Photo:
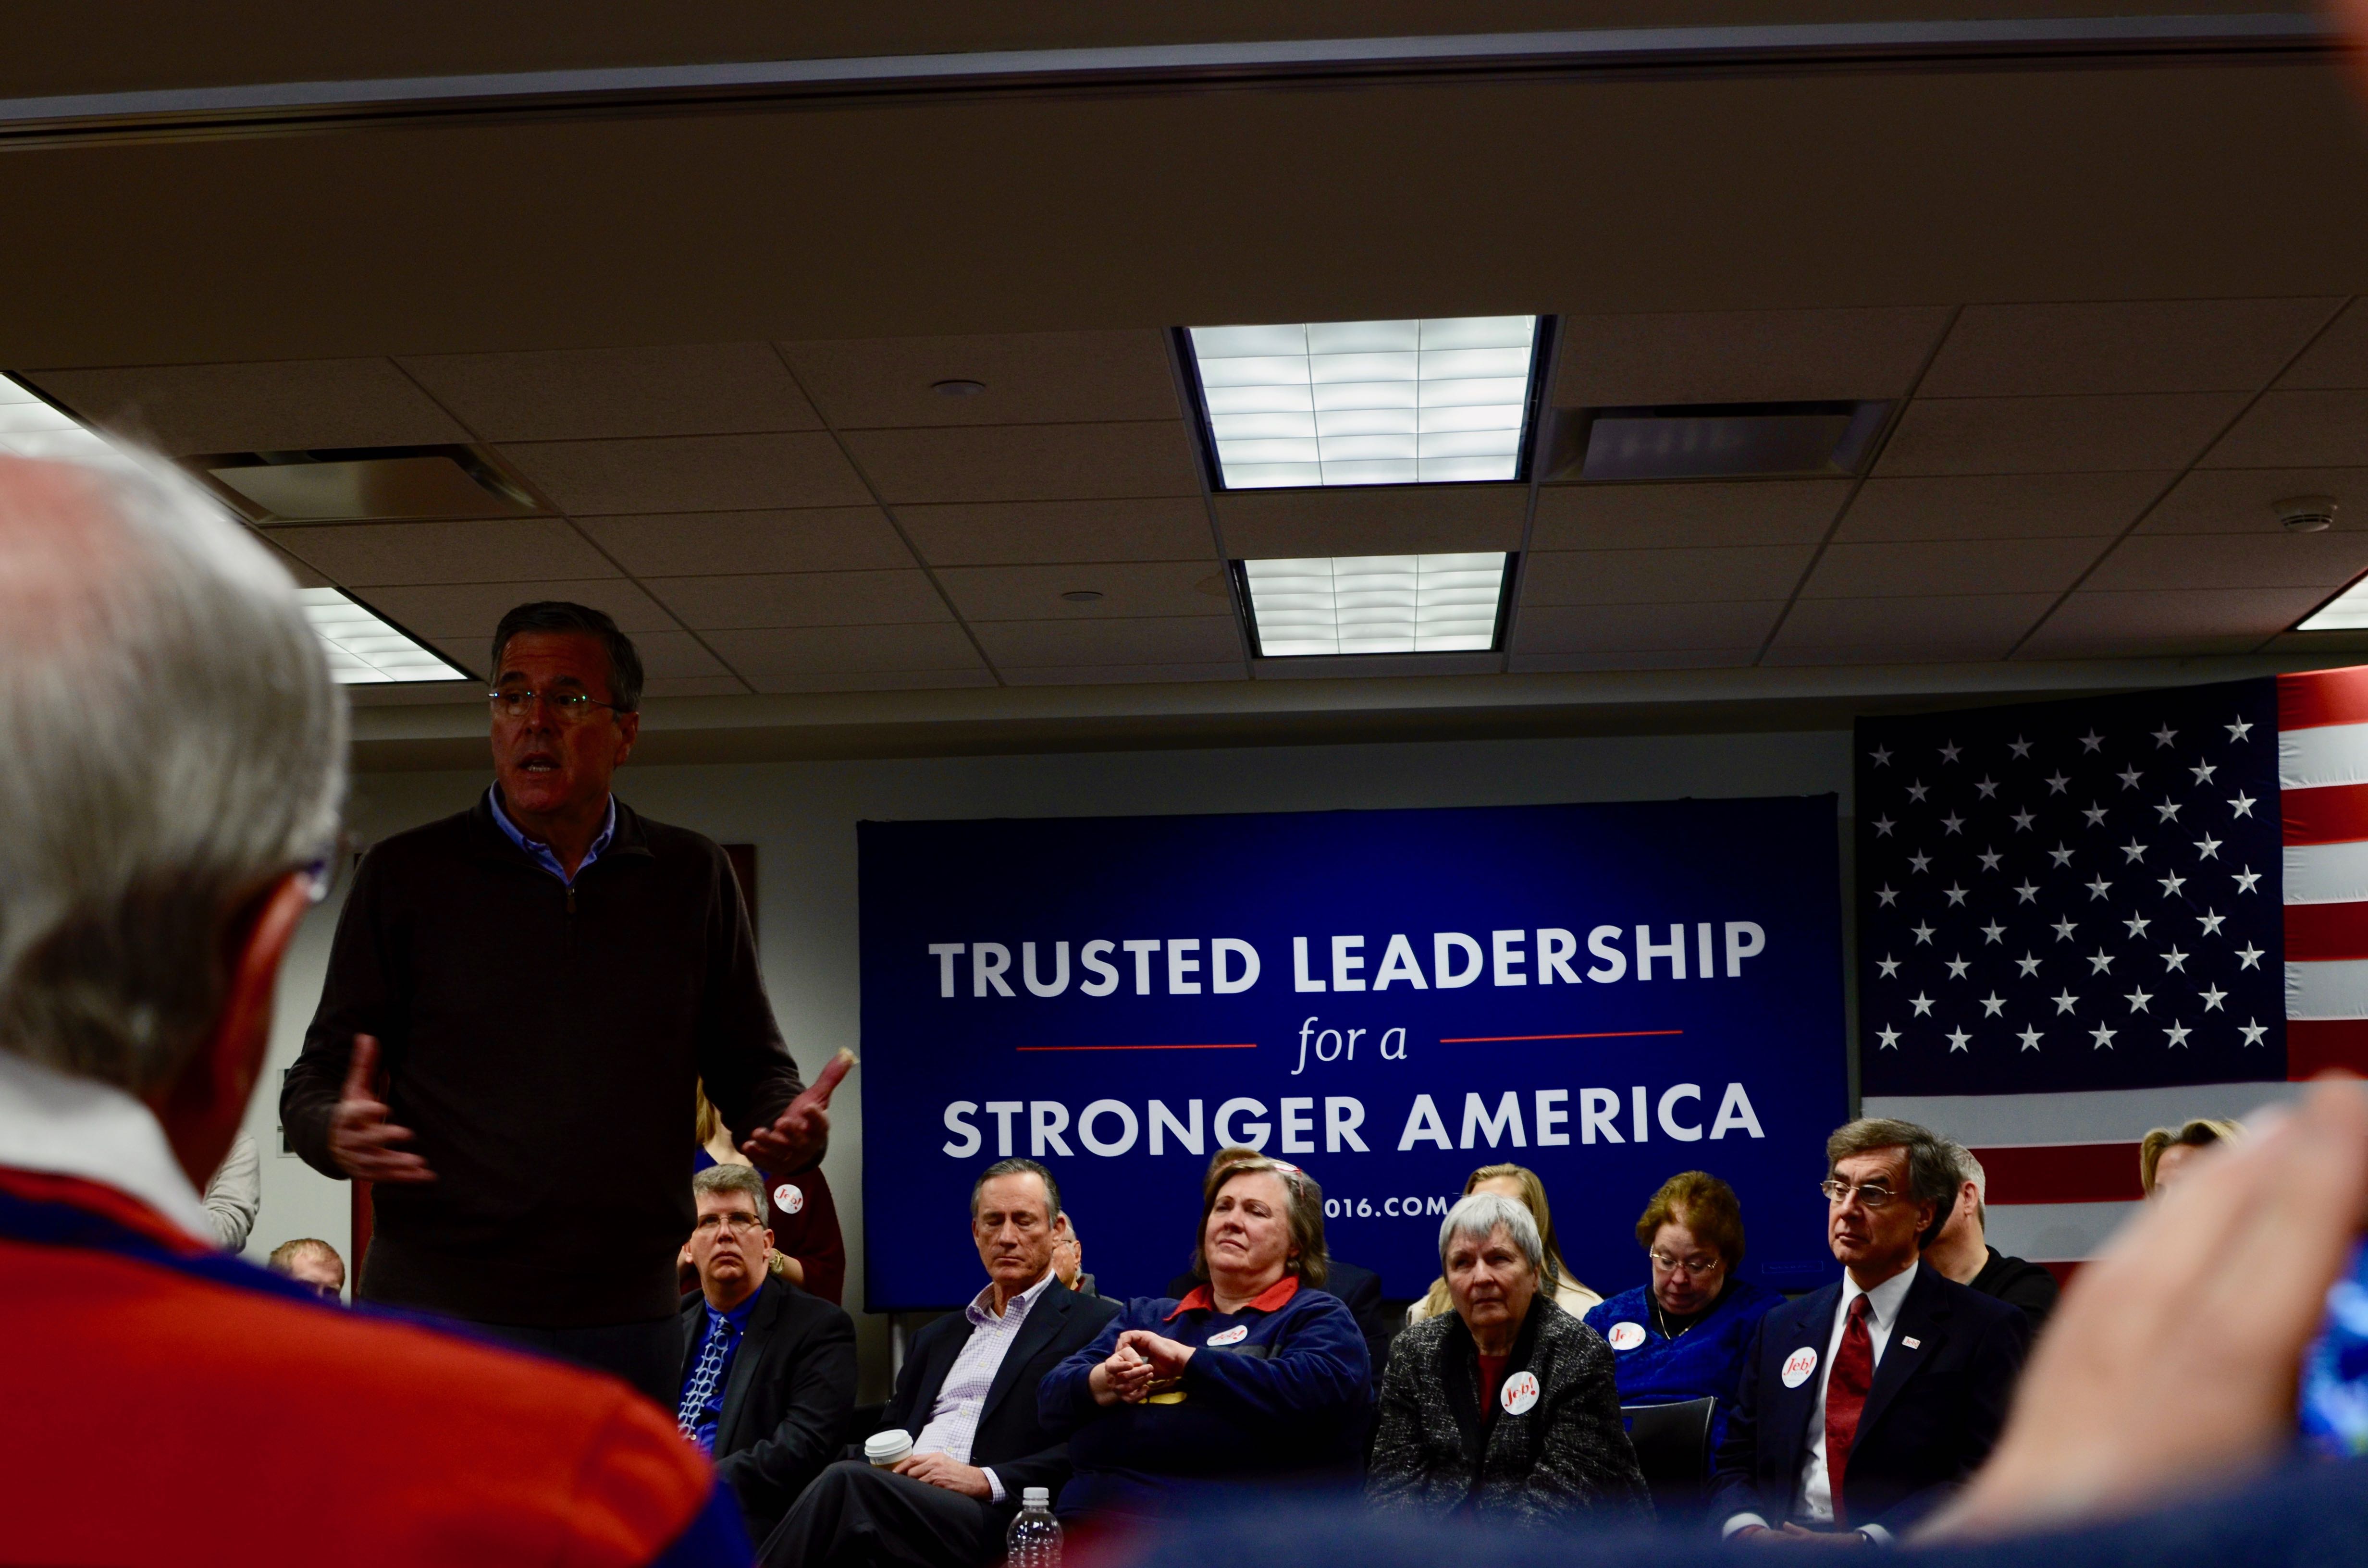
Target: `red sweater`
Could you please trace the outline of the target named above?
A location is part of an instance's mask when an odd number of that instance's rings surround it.
[[[0,1169],[0,1562],[58,1565],[160,1563],[254,1568],[335,1562],[346,1568],[510,1568],[525,1562],[584,1568],[699,1568],[749,1561],[736,1510],[668,1418],[616,1381],[317,1301],[293,1284],[190,1239],[131,1197],[74,1177]]]

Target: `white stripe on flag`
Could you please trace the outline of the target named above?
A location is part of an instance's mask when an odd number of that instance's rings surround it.
[[[2289,846],[2283,848],[2283,902],[2288,904],[2356,902],[2368,900],[2368,840],[2314,846]]]
[[[2142,1206],[2136,1202],[2094,1202],[2090,1203],[1988,1205],[1986,1210],[1987,1240],[2001,1253],[2040,1262],[2085,1260],[2100,1254],[2120,1225]]]
[[[2294,1099],[2304,1085],[2281,1082],[2246,1083],[2021,1095],[1873,1096],[1864,1097],[1861,1114],[1915,1122],[1975,1148],[2095,1142],[2137,1142],[2151,1127],[2178,1125],[2193,1117],[2241,1119],[2262,1106]]]
[[[2288,962],[2285,966],[2286,1016],[2291,1019],[2346,1019],[2368,1017],[2368,960],[2331,960]]]
[[[2368,724],[2341,724],[2283,732],[2278,736],[2281,789],[2294,789],[2368,781]]]

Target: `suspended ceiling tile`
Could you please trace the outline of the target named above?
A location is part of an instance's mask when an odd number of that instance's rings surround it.
[[[2103,396],[1955,399],[1919,398],[1910,404],[1880,459],[1876,472],[1882,475],[2061,472],[2179,469],[2190,463],[2245,403],[2241,393],[2209,392]]]
[[[1178,419],[1180,413],[1164,335],[1155,329],[813,341],[781,345],[802,381],[834,425],[840,429]],[[979,382],[985,390],[972,395],[946,395],[932,389],[948,381]]]
[[[844,671],[804,673],[788,670],[751,678],[750,684],[757,692],[768,694],[849,692],[892,690],[928,690],[993,687],[997,684],[995,676],[981,665],[955,668],[904,671]]]
[[[710,650],[691,632],[677,631],[660,631],[635,634],[632,639],[644,665],[645,676],[652,679],[683,679],[727,676],[730,673]]]
[[[2368,570],[2368,532],[2351,530],[2294,535],[2280,530],[2272,534],[2157,534],[2132,536],[2109,554],[2083,587],[2099,591],[2188,589],[2316,588],[2324,597]]]
[[[268,534],[259,529],[250,529],[256,538],[261,540],[276,561],[285,569],[299,588],[332,587],[337,585],[322,573],[272,541]]]
[[[897,518],[924,559],[934,566],[1024,564],[1042,562],[1212,560],[1217,558],[1208,513],[1197,495],[1165,498],[900,506]]]
[[[998,668],[1219,662],[1241,657],[1244,642],[1231,617],[1193,616],[1152,618],[1127,620],[1008,621],[982,623],[972,628],[987,656]]]
[[[2200,469],[2190,472],[2138,526],[2138,534],[2237,533],[2282,536],[2286,532],[2275,505],[2286,499],[2308,496],[2330,496],[2339,503],[2333,517],[2333,531],[2368,530],[2368,468],[2315,468],[2311,469]]]
[[[1824,538],[1850,487],[1848,480],[1692,483],[1545,485],[1540,489],[1531,548],[1540,551],[1815,543]]]
[[[2328,596],[2322,588],[2287,587],[2119,591],[2080,591],[2070,596],[2018,653],[2021,657],[2140,654],[2153,653],[2239,652],[2288,629]]]
[[[1021,667],[1006,670],[1005,680],[1011,686],[1047,686],[1168,683],[1247,680],[1247,665],[1237,659],[1200,663]]]
[[[2120,534],[2172,480],[2173,471],[2088,473],[2013,474],[1931,477],[1873,477],[1864,483],[1836,532],[1836,541],[2004,540],[2110,537]]]
[[[719,655],[759,690],[785,689],[778,682],[797,676],[855,673],[929,672],[984,668],[971,642],[959,626],[950,620],[901,626],[786,628],[712,631],[704,639]]]
[[[916,624],[953,619],[926,574],[916,567],[892,571],[782,574],[645,579],[645,586],[691,628],[699,630]]]
[[[676,619],[639,587],[626,579],[609,579],[379,587],[359,596],[412,631],[433,637],[490,638],[502,615],[520,604],[546,600],[572,601],[598,608],[614,618],[622,631],[634,634],[679,629]]]
[[[2055,603],[2055,594],[2032,593],[1803,600],[1793,608],[1770,649],[1840,648],[1853,650],[1896,646],[1906,657],[1919,649],[1945,649],[1947,657],[2000,657]]]
[[[339,585],[357,587],[464,583],[525,582],[559,576],[584,579],[621,576],[614,565],[564,521],[551,518],[494,521],[381,523],[275,528],[268,531],[273,541],[304,560]]]
[[[1509,669],[1514,673],[1543,673],[1750,666],[1758,657],[1759,644],[1749,646],[1620,653],[1516,653],[1509,660]]]
[[[1235,559],[1291,559],[1327,556],[1520,550],[1528,488],[1519,484],[1405,485],[1223,492],[1213,497],[1225,550]]]
[[[860,506],[872,499],[832,437],[826,434],[771,434],[512,444],[500,449],[564,511],[586,514],[641,514]]]
[[[2264,395],[2198,465],[2208,468],[2334,467],[2368,465],[2368,390],[2274,391]]]
[[[576,525],[633,574],[644,576],[679,576],[912,567],[914,558],[879,507],[862,506],[577,517]]]
[[[372,358],[30,371],[26,377],[86,421],[170,455],[466,442],[471,437],[388,359]]]
[[[1566,316],[1554,402],[1560,406],[1620,406],[1673,403],[1896,398],[1906,393],[1949,320],[1948,309],[1932,307]]]
[[[683,676],[652,677],[644,682],[644,699],[710,696],[746,695],[752,689],[735,676],[723,675],[712,676]]]
[[[937,575],[962,618],[970,621],[1095,619],[1177,616],[1231,616],[1231,603],[1222,566],[1211,560],[1178,562],[1105,562],[1097,564],[940,568]],[[1062,596],[1075,592],[1093,592],[1100,598],[1073,603]]]
[[[2341,305],[2337,297],[1976,305],[1965,307],[1918,388],[1919,397],[2255,391],[2268,383]]]
[[[1785,606],[1781,599],[1756,602],[1524,608],[1515,620],[1510,650],[1514,654],[1660,651],[1759,646]]]
[[[2277,383],[2283,389],[2368,389],[2368,301],[2355,300]]]
[[[770,345],[762,342],[406,358],[397,362],[483,439],[496,441],[539,441],[820,429],[821,422]]]
[[[1103,499],[1199,494],[1199,481],[1183,424],[1172,422],[1037,425],[962,428],[861,430],[847,434],[847,444],[888,504]]]
[[[1793,594],[1816,551],[1813,545],[1535,552],[1524,559],[1520,589],[1524,606],[1671,604],[1781,599]]]
[[[2098,559],[2108,541],[2093,538],[2021,540],[2007,544],[1993,540],[1935,540],[1835,543],[1828,546],[1803,590],[1804,599],[2037,593],[2061,593]]]

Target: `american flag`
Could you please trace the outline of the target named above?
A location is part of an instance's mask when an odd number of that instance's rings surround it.
[[[2061,1266],[2089,1256],[2139,1198],[2137,1144],[2149,1127],[2249,1113],[2326,1067],[2368,1068],[2368,669],[2342,669],[2102,699],[2036,703],[1859,723],[1855,738],[1860,1040],[1864,1113],[1915,1120],[1971,1145],[1987,1171],[1989,1238],[2004,1252]]]

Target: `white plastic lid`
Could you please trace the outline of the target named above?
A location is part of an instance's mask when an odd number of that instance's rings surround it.
[[[1027,1507],[1036,1507],[1050,1508],[1050,1493],[1047,1487],[1028,1487],[1023,1489],[1023,1506]]]
[[[911,1449],[913,1441],[910,1434],[902,1428],[893,1428],[870,1436],[865,1442],[866,1457],[874,1460],[901,1457]]]

